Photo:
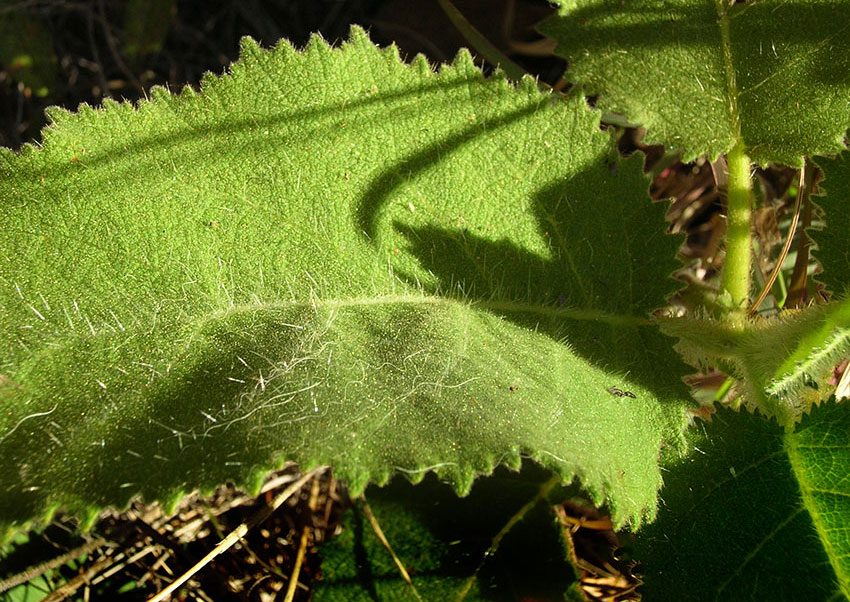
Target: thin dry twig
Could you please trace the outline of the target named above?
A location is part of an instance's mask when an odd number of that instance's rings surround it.
[[[101,538],[97,538],[82,545],[68,552],[50,560],[28,568],[21,572],[6,579],[0,580],[0,594],[12,588],[27,582],[41,575],[47,571],[57,568],[67,563],[72,560],[88,554],[105,545],[109,544],[108,540]]]
[[[96,575],[103,570],[112,565],[116,561],[112,558],[107,556],[101,559],[90,566],[83,572],[67,582],[63,584],[40,601],[42,602],[60,602],[88,583]]]
[[[749,313],[752,315],[756,314],[761,304],[769,293],[774,284],[792,244],[801,212],[802,200],[804,196],[805,170],[805,161],[800,171],[798,190],[794,209],[794,213],[787,237],[781,253],[770,276],[758,297],[751,307]]]
[[[393,550],[389,542],[383,532],[369,505],[366,500],[364,495],[362,498],[364,512],[373,530],[378,538],[390,554],[402,577],[410,588],[417,600],[422,600],[403,564]]]
[[[215,548],[179,578],[155,596],[148,602],[161,602],[166,599],[195,574],[219,555],[234,545],[252,528],[263,522],[272,514],[289,498],[298,491],[308,481],[324,470],[326,467],[318,467],[308,472],[275,497],[271,504],[261,509],[247,521],[242,523],[225,538],[218,543]]]
[[[117,67],[121,70],[136,89],[144,93],[144,88],[135,75],[127,66],[122,57],[116,43],[115,37],[112,32],[112,27],[106,15],[104,0],[98,0],[98,11],[100,18],[99,20],[102,26],[105,39]],[[108,91],[104,89],[104,93],[108,95]]]
[[[811,197],[818,179],[819,173],[814,167],[807,178],[803,206],[801,214],[800,235],[798,240],[796,261],[790,278],[784,308],[804,308],[809,302],[808,280],[808,274],[810,259],[810,250],[812,246],[812,241],[806,231],[812,225],[813,213]]]
[[[91,585],[96,585],[128,567],[159,548],[158,544],[152,544],[144,547],[133,555],[126,557],[126,561],[123,557],[116,556],[114,564],[103,572],[92,579]],[[166,554],[171,553],[170,550],[166,550]]]
[[[301,536],[300,543],[295,562],[291,575],[285,597],[283,602],[292,602],[299,582],[299,574],[305,557],[309,537],[311,530],[311,524],[307,523],[303,528]],[[311,514],[315,512],[320,486],[319,478],[315,478],[313,481],[309,503]]]
[[[173,572],[167,564],[168,559],[174,555],[173,551],[166,548],[163,552],[137,581],[137,585],[140,586],[149,580],[153,581],[161,578],[159,574],[160,568],[169,575],[167,576],[172,576]]]

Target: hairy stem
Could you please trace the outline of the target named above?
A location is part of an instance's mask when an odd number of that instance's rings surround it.
[[[751,237],[750,230],[751,208],[751,199],[750,158],[745,154],[743,144],[739,142],[728,154],[727,159],[729,176],[728,195],[726,257],[722,279],[722,288],[730,293],[734,309],[744,309],[749,301],[751,262]]]

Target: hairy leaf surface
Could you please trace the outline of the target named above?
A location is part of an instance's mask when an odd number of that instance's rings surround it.
[[[635,555],[645,569],[644,597],[649,600],[850,600],[850,539],[847,526],[850,522],[850,478],[850,405],[829,403],[813,409],[793,433],[784,434],[777,426],[748,414],[722,410],[702,431],[693,433],[691,458],[666,473],[662,507],[657,522],[642,530],[636,541]]]
[[[664,319],[660,323],[665,333],[681,338],[677,348],[688,361],[701,368],[711,365],[720,367],[739,380],[739,390],[746,405],[778,420],[781,425],[788,426],[799,420],[815,404],[831,395],[829,383],[835,365],[850,354],[850,298],[845,297],[823,306],[814,306],[795,314],[732,326],[721,321],[689,318]]]
[[[707,153],[712,159],[742,140],[751,158],[762,164],[772,160],[799,166],[802,156],[833,153],[843,150],[842,138],[850,123],[850,2],[765,0],[756,2],[734,3],[723,0],[642,0],[622,4],[600,0],[559,0],[562,15],[545,22],[540,31],[558,41],[556,52],[569,60],[568,79],[585,85],[587,93],[599,95],[599,107],[621,113],[647,127],[647,141],[682,149],[686,161]]]
[[[134,495],[169,501],[196,487],[208,488],[227,480],[256,483],[265,470],[284,460],[331,465],[357,494],[370,481],[384,482],[395,470],[417,478],[432,469],[465,492],[476,475],[531,455],[569,479],[577,475],[597,502],[609,501],[617,522],[638,521],[654,514],[660,449],[679,440],[683,423],[682,367],[665,338],[644,318],[672,292],[677,240],[664,234],[664,207],[650,202],[639,156],[618,163],[612,142],[581,98],[564,101],[538,91],[530,79],[513,88],[502,75],[487,81],[465,53],[436,74],[422,58],[403,65],[394,49],[380,50],[356,29],[349,43],[336,50],[316,38],[300,53],[285,43],[267,52],[248,39],[229,75],[205,78],[200,93],[188,88],[175,97],[160,89],[138,107],[107,102],[102,110],[53,111],[42,148],[0,153],[0,349],[0,523],[21,523],[61,505],[80,511],[125,503]]]

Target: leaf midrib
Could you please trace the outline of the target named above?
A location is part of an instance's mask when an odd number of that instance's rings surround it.
[[[784,445],[793,474],[799,486],[804,508],[809,513],[820,541],[824,549],[835,574],[840,589],[846,597],[850,598],[850,576],[844,571],[839,559],[839,555],[829,535],[829,531],[822,513],[818,511],[814,497],[816,489],[810,481],[800,453],[800,449],[792,432],[783,437]]]
[[[408,295],[383,295],[372,297],[357,297],[303,301],[283,301],[255,304],[236,304],[225,309],[213,312],[202,317],[201,321],[215,320],[237,313],[252,312],[265,309],[295,309],[342,308],[387,305],[410,305],[414,304],[459,306],[474,310],[484,310],[501,314],[508,313],[537,315],[542,318],[554,318],[595,321],[615,326],[627,327],[646,326],[651,323],[648,318],[629,314],[612,313],[600,310],[550,306],[520,301],[498,300],[462,300],[449,297],[407,294]]]

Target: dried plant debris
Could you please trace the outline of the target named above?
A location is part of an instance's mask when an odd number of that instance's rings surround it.
[[[80,535],[75,521],[60,517],[38,535],[30,534],[26,543],[19,541],[3,550],[0,594],[10,595],[27,590],[33,599],[58,600],[79,596],[87,600],[112,600],[117,593],[127,594],[132,599],[147,599],[166,587],[214,548],[228,533],[255,513],[300,476],[294,464],[270,475],[255,498],[229,485],[218,487],[211,496],[191,495],[181,501],[173,514],[167,516],[158,504],[133,503],[125,512],[104,512],[91,532]],[[304,557],[297,579],[293,600],[307,600],[321,563],[314,549],[337,529],[339,515],[348,502],[344,488],[327,472],[304,486],[267,520],[248,532],[238,543],[214,560],[184,586],[179,595],[183,600],[243,600],[262,601],[281,599],[288,588],[296,558],[301,550]]]
[[[634,572],[634,563],[623,561],[617,557],[621,544],[609,518],[591,506],[568,501],[553,507],[569,549],[569,556],[579,579],[578,591],[589,602],[632,602],[642,599],[637,590],[642,582]]]

